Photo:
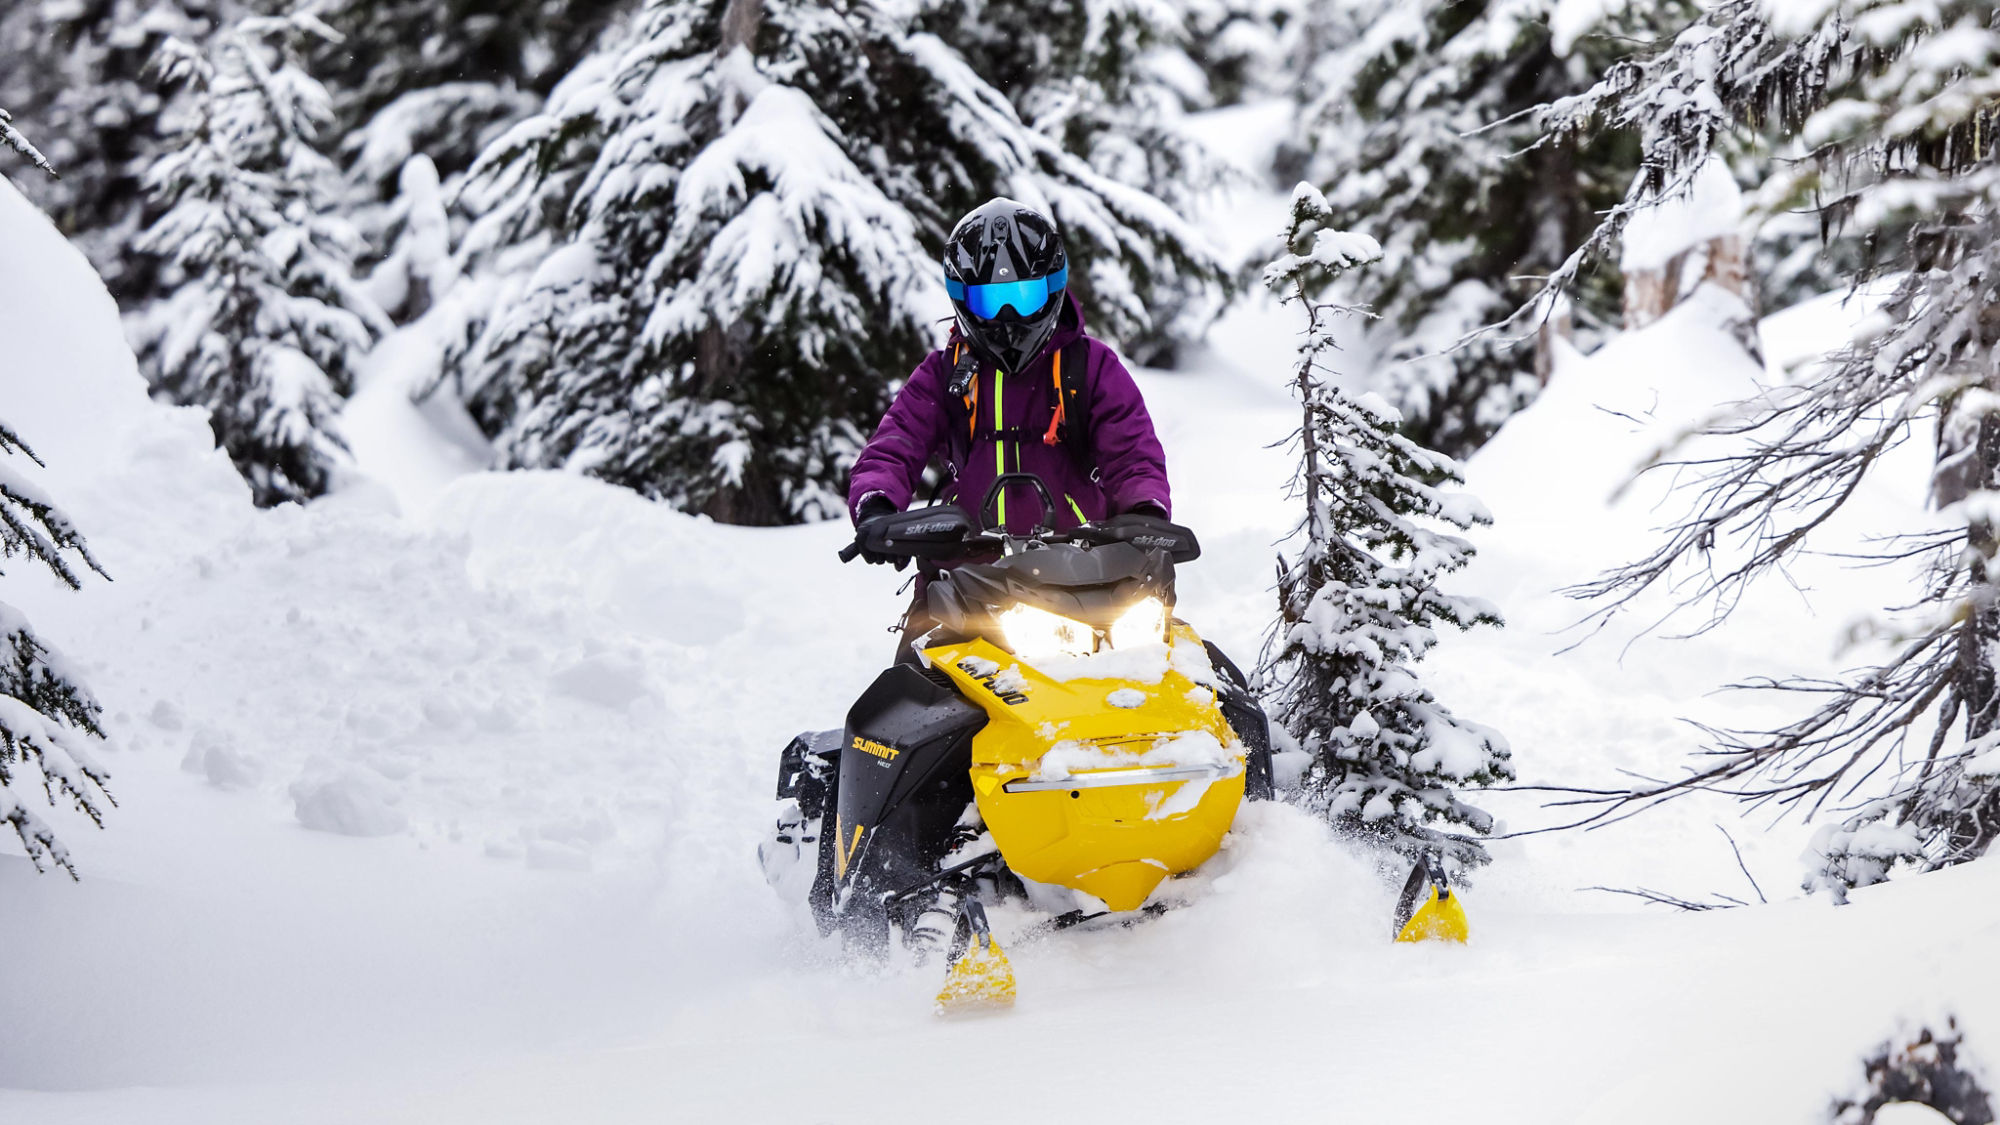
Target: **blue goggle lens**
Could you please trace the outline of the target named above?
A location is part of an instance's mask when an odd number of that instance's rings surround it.
[[[974,315],[981,319],[993,319],[1004,309],[1011,306],[1019,316],[1031,316],[1043,309],[1051,299],[1067,287],[1067,267],[1043,277],[1006,282],[967,286],[948,277],[945,282],[947,293],[952,299],[963,302]]]

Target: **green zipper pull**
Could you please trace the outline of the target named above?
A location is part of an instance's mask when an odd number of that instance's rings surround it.
[[[994,390],[994,420],[996,464],[996,477],[1006,472],[1005,439],[999,435],[1004,431],[1004,381],[1002,373],[996,368],[993,373]],[[1006,505],[1007,489],[1003,486],[999,494],[997,510],[998,522],[1003,531],[1007,526]]]

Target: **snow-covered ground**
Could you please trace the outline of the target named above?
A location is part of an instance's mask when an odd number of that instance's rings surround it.
[[[935,973],[845,966],[765,887],[752,850],[768,828],[775,753],[796,730],[833,724],[887,658],[901,575],[834,562],[843,528],[722,528],[569,475],[465,473],[477,454],[448,414],[411,409],[388,361],[348,415],[368,480],[308,508],[257,512],[196,414],[149,403],[102,287],[41,217],[0,184],[0,409],[50,466],[43,475],[113,576],[72,595],[26,569],[9,568],[0,592],[82,665],[108,710],[115,808],[102,832],[58,814],[84,880],[38,875],[15,853],[0,854],[0,1120],[32,1122],[850,1121],[911,1113],[960,1120],[1153,1120],[1814,1121],[1857,1080],[1861,1054],[1902,1027],[1955,1012],[1975,1053],[2000,1051],[2000,866],[1982,863],[1862,892],[1844,909],[1796,892],[1805,827],[1740,819],[1732,805],[1693,802],[1599,831],[1512,838],[1467,897],[1475,938],[1465,949],[1388,943],[1389,891],[1313,822],[1285,806],[1250,807],[1218,860],[1174,889],[1191,905],[1133,929],[1062,934],[1011,948],[1021,1003],[1005,1016],[945,1023],[929,1015]],[[1654,483],[1608,501],[1643,455],[1763,372],[1715,326],[1728,310],[1706,293],[1652,327],[1562,363],[1548,393],[1474,460],[1470,484],[1497,516],[1460,588],[1498,602],[1511,625],[1446,639],[1428,672],[1444,701],[1510,736],[1524,784],[1606,783],[1621,769],[1672,771],[1698,743],[1683,718],[1750,724],[1787,713],[1770,699],[1707,694],[1741,675],[1833,669],[1851,620],[1883,602],[1884,574],[1812,565],[1698,640],[1638,639],[1623,621],[1575,646],[1580,607],[1554,592],[1632,554],[1662,515]],[[1286,533],[1287,313],[1258,301],[1232,313],[1190,371],[1140,376],[1170,455],[1180,517],[1201,531],[1207,554],[1182,574],[1180,613],[1247,662],[1270,616],[1273,543]],[[1750,894],[1717,823],[1729,829],[1772,905],[1695,915],[1667,914],[1586,886]],[[1826,301],[1767,321],[1765,346],[1775,364],[1840,336],[1850,313]],[[1865,496],[1850,532],[1922,522],[1922,464],[1913,460]],[[1241,246],[1282,223],[1282,196],[1242,192],[1222,236]],[[1514,830],[1558,822],[1532,793],[1488,796]]]

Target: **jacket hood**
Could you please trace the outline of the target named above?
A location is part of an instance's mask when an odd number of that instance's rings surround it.
[[[1086,327],[1084,313],[1072,290],[1065,289],[1063,295],[1065,306],[1059,317],[1057,327],[1043,353],[1059,350],[1085,334]]]

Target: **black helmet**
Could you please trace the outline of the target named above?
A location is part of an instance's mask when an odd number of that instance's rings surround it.
[[[998,197],[964,216],[949,235],[943,260],[947,291],[954,306],[959,332],[983,358],[1012,374],[1025,368],[1037,358],[1054,333],[1065,302],[1068,265],[1061,234],[1051,219],[1022,203]]]

